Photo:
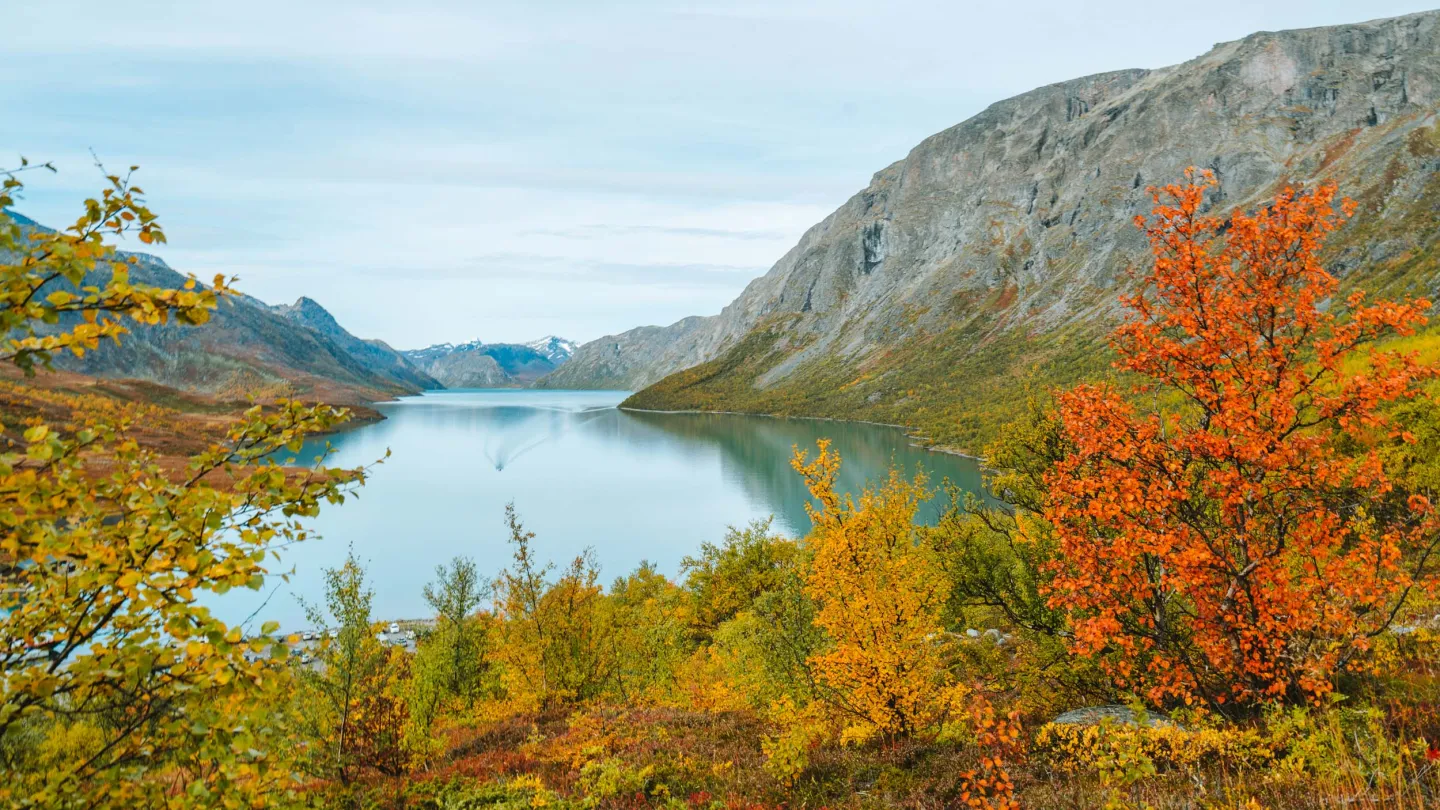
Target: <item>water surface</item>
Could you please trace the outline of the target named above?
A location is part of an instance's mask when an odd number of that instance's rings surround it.
[[[537,555],[562,564],[592,546],[607,581],[648,560],[672,577],[703,541],[720,542],[727,527],[773,516],[775,529],[796,536],[808,530],[805,486],[789,465],[793,446],[814,451],[817,440],[829,437],[844,459],[839,483],[854,493],[896,464],[911,473],[922,468],[937,485],[943,478],[973,492],[980,484],[975,460],[916,449],[899,429],[857,423],[717,414],[667,414],[621,411],[615,407],[627,393],[602,391],[451,390],[376,405],[386,420],[331,437],[330,466],[363,466],[392,452],[354,499],[339,507],[327,506],[311,525],[321,537],[284,550],[283,561],[296,570],[288,585],[274,579],[264,595],[238,597],[224,607],[231,619],[247,615],[268,596],[260,615],[295,627],[303,618],[294,595],[320,597],[323,568],[341,563],[349,545],[369,567],[377,618],[420,617],[428,612],[420,592],[438,564],[460,554],[474,558],[487,576],[496,573],[511,561],[502,508],[511,501],[535,536]],[[323,448],[324,442],[310,442],[299,457],[308,461]]]

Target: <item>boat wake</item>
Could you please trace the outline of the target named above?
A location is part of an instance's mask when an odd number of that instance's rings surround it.
[[[577,411],[569,409],[546,407],[539,407],[535,409],[570,414],[574,414],[575,418],[565,420],[557,426],[538,435],[533,432],[507,432],[493,447],[488,440],[483,451],[487,459],[497,472],[503,472],[505,468],[540,446],[574,429],[594,421],[615,408],[607,407],[588,408]]]

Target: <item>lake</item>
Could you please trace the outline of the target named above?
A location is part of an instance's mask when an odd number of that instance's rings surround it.
[[[936,485],[944,478],[971,492],[979,489],[980,475],[976,460],[914,448],[900,429],[859,423],[719,414],[631,412],[617,409],[626,392],[600,391],[449,390],[376,405],[386,420],[326,438],[333,449],[327,465],[350,467],[371,463],[392,452],[354,499],[338,507],[328,506],[309,524],[321,536],[282,551],[283,568],[295,567],[289,584],[272,578],[263,594],[231,594],[221,601],[222,614],[235,621],[258,609],[259,617],[297,628],[304,618],[294,594],[316,601],[322,596],[322,569],[341,564],[349,546],[369,568],[377,619],[427,616],[421,588],[433,578],[435,566],[459,554],[472,557],[487,576],[497,573],[511,561],[502,509],[512,501],[534,538],[536,555],[560,565],[593,546],[606,582],[648,560],[671,577],[703,541],[720,542],[727,528],[774,516],[774,529],[794,536],[808,531],[807,492],[789,462],[795,445],[813,452],[818,439],[830,438],[843,459],[841,487],[856,493],[896,464],[911,473],[922,468]],[[298,457],[308,462],[324,449],[326,440],[309,443]],[[937,515],[938,502],[931,502],[925,516]]]

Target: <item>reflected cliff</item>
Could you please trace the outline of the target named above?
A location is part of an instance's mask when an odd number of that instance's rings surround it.
[[[932,490],[947,481],[967,492],[980,492],[982,483],[979,465],[974,459],[932,452],[912,446],[904,433],[898,429],[858,423],[716,414],[617,411],[612,437],[639,445],[651,441],[669,443],[701,452],[712,448],[720,452],[722,474],[728,483],[743,488],[753,499],[767,503],[780,526],[792,534],[802,534],[810,528],[804,505],[810,500],[803,481],[789,463],[796,447],[814,456],[818,441],[829,438],[843,462],[837,482],[840,489],[857,495],[868,484],[881,480],[893,466],[909,477],[924,471]],[[922,506],[921,518],[933,523],[946,501],[942,496]]]
[[[646,560],[673,577],[702,542],[721,540],[727,528],[774,516],[777,529],[797,536],[809,530],[804,483],[789,465],[794,446],[813,451],[819,438],[830,438],[843,459],[840,487],[853,493],[885,475],[893,463],[911,474],[922,468],[936,487],[945,478],[972,492],[980,486],[979,470],[974,460],[919,450],[897,429],[863,424],[714,414],[664,414],[618,411],[624,392],[477,390],[433,392],[378,406],[386,420],[329,437],[332,466],[364,466],[390,453],[355,499],[325,510],[308,524],[319,538],[283,550],[283,567],[296,569],[285,590],[311,595],[323,590],[322,569],[342,562],[348,545],[369,564],[375,583],[375,612],[388,618],[424,615],[422,590],[437,565],[460,553],[474,558],[486,574],[495,574],[511,560],[502,518],[505,503],[514,502],[528,528],[536,533],[535,554],[560,563],[593,546],[607,578],[629,572]],[[293,596],[275,595],[261,613],[286,623],[300,615]],[[296,457],[309,462],[325,448],[324,440],[309,443]],[[921,517],[933,520],[939,505],[932,501]],[[256,609],[239,597],[230,610]]]

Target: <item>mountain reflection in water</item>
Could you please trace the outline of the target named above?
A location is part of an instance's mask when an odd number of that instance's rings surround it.
[[[714,447],[720,451],[721,470],[726,481],[745,490],[753,502],[767,504],[779,527],[794,536],[807,532],[810,524],[804,505],[811,501],[802,478],[791,467],[792,452],[798,447],[813,456],[821,439],[829,439],[841,455],[843,463],[836,483],[840,490],[857,494],[885,475],[893,464],[909,475],[924,471],[935,489],[947,480],[967,492],[979,491],[981,480],[978,466],[973,459],[940,454],[911,447],[905,434],[897,429],[859,423],[698,413],[667,414],[616,410],[614,423],[618,440],[637,443],[652,441],[689,444],[701,450]],[[946,500],[941,496],[926,504],[920,517],[931,523],[937,518]]]
[[[374,587],[376,615],[385,618],[422,616],[426,611],[421,593],[435,566],[460,553],[474,558],[485,573],[494,575],[511,561],[502,520],[504,504],[513,501],[527,527],[536,533],[536,555],[562,564],[587,547],[594,547],[606,578],[625,574],[647,559],[669,575],[678,575],[681,560],[705,541],[719,542],[728,527],[774,516],[774,529],[797,536],[808,530],[807,491],[789,463],[794,446],[814,453],[817,440],[829,438],[841,455],[840,488],[856,493],[897,465],[909,475],[922,468],[936,487],[945,478],[966,491],[977,491],[981,477],[975,460],[920,450],[898,429],[853,423],[716,414],[660,414],[617,410],[624,392],[442,391],[377,405],[387,420],[327,438],[335,450],[326,463],[346,467],[367,464],[391,452],[353,501],[325,508],[310,524],[320,537],[283,550],[281,568],[295,571],[259,614],[290,625],[301,620],[293,593],[313,600],[321,594],[322,569],[342,562],[348,545],[368,564]],[[226,597],[221,606],[228,617],[248,615],[266,596]],[[326,446],[323,440],[308,444],[296,458],[309,462]],[[922,520],[937,517],[942,497],[924,506]]]

